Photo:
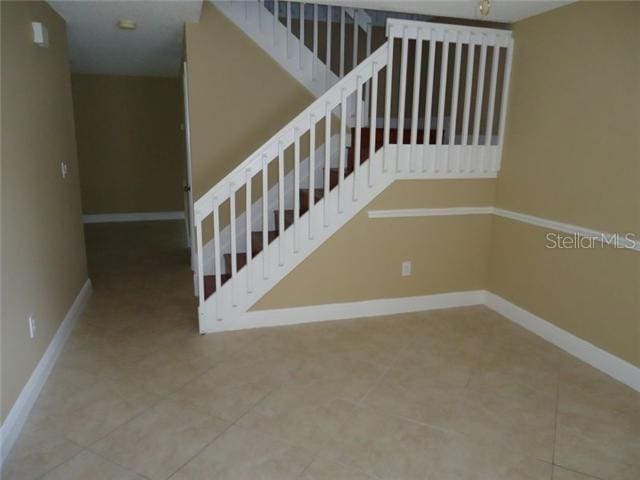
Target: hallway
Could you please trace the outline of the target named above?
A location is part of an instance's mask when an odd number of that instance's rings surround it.
[[[3,472],[3,479],[245,479],[505,479],[587,480],[591,478],[630,480],[640,474],[640,403],[638,394],[481,306],[403,315],[204,335],[197,335],[196,307],[181,221],[86,225],[90,275],[96,291],[58,361]]]

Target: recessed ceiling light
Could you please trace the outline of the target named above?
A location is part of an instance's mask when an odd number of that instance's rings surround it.
[[[135,21],[128,19],[120,19],[117,24],[117,25],[120,29],[127,30],[133,30],[137,28],[137,25]]]

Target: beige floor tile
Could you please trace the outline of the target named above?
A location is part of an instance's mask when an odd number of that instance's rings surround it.
[[[598,480],[597,478],[561,468],[562,467],[554,466],[553,469],[553,473],[552,480]]]
[[[42,480],[143,480],[143,478],[97,455],[88,451],[83,451],[78,455],[51,471],[42,478]]]
[[[164,401],[157,405],[116,430],[92,447],[92,450],[112,461],[154,480],[166,478],[210,442],[226,428],[228,424],[218,419],[210,417],[170,401]]]
[[[279,480],[296,479],[313,459],[312,454],[306,450],[284,443],[255,431],[249,430],[237,426],[233,426],[182,468],[173,476],[172,480]]]
[[[293,386],[284,387],[275,391],[260,402],[238,421],[239,425],[279,438],[291,444],[298,445],[316,453],[319,450],[334,441],[343,424],[349,420],[354,410],[354,404],[338,399],[331,395],[323,394],[322,388],[315,385],[303,386],[305,387]]]
[[[448,433],[438,447],[436,452],[432,457],[432,462],[429,467],[429,479],[461,479],[494,480],[550,480],[552,465],[525,455],[508,451],[500,446],[486,442],[480,443],[464,435],[453,433]]]
[[[81,447],[67,439],[54,429],[35,425],[31,422],[27,422],[20,437],[5,461],[0,477],[4,480],[29,480],[38,478],[46,472],[69,459],[80,451]]]
[[[554,433],[556,413],[556,394],[548,394],[522,384],[512,383],[466,388],[460,402],[456,404],[452,417],[451,429],[466,434],[478,441],[488,441],[501,445],[505,448],[526,454],[544,461],[551,462],[553,457]]]
[[[372,478],[364,473],[343,465],[323,459],[315,459],[312,464],[308,466],[299,478],[299,480],[372,480]]]
[[[332,460],[355,468],[373,477],[388,480],[426,480],[438,447],[446,438],[445,433],[433,428],[416,424],[399,418],[381,414],[367,408],[358,408],[351,419],[345,423],[336,436],[335,441],[319,454],[319,458]]]
[[[617,411],[611,407],[611,401],[617,401],[598,395],[593,395],[564,385],[560,385],[559,396],[555,456],[556,463],[569,469],[604,478],[624,478],[629,476],[632,471],[640,472],[640,413],[633,411]]]
[[[64,388],[64,383],[59,384],[54,382],[40,397],[34,408],[33,417],[39,424],[48,425],[75,442],[83,446],[88,446],[103,437],[116,428],[159,401],[160,397],[141,389],[133,384],[96,377],[93,381],[82,388],[68,389]]]

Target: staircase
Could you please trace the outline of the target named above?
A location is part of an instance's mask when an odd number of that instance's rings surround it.
[[[396,179],[495,178],[499,169],[504,132],[513,42],[510,31],[391,19],[386,22],[386,41],[370,53],[372,22],[366,12],[325,6],[272,2],[214,2],[219,9],[277,61],[318,97],[315,101],[194,203],[200,331],[209,332],[252,327],[247,313],[258,300]],[[326,41],[340,47],[337,63],[330,58],[332,48],[318,49],[318,24],[323,22]],[[345,21],[351,17],[355,41],[345,42]],[[367,55],[359,57],[359,41],[365,42]],[[311,33],[303,26],[311,14]],[[345,66],[344,59],[353,59]]]

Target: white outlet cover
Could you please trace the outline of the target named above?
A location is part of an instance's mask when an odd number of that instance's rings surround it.
[[[412,271],[412,266],[411,261],[404,261],[403,263],[402,261],[401,275],[404,276],[410,276]]]
[[[32,314],[28,319],[29,333],[31,339],[35,338],[37,329],[36,320],[35,318]]]

